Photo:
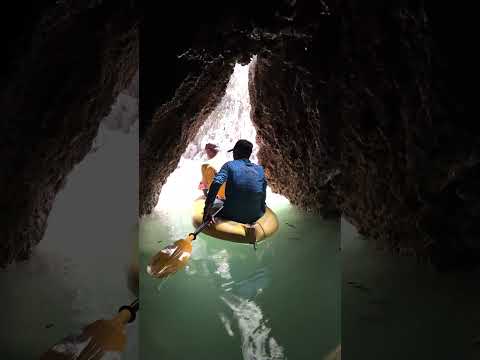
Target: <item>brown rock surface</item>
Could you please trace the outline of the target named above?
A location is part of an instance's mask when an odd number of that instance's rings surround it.
[[[448,7],[439,3],[424,6],[420,3],[402,2],[364,7],[352,4],[342,9],[342,46],[337,65],[341,69],[339,83],[342,88],[342,105],[338,110],[343,122],[341,146],[342,182],[336,191],[342,212],[362,233],[401,254],[415,254],[429,257],[439,267],[445,268],[478,263],[479,247],[477,228],[479,197],[473,194],[471,184],[479,182],[479,131],[469,117],[467,109],[475,109],[468,91],[475,66],[467,45],[471,37],[468,17],[460,19],[450,16]],[[461,195],[463,188],[468,188],[465,197]],[[455,40],[462,38],[463,45]]]
[[[7,13],[10,18],[1,24],[8,35],[4,56],[5,66],[1,68],[2,80],[0,87],[0,107],[3,111],[0,123],[0,157],[3,169],[0,173],[0,206],[2,213],[0,220],[0,265],[27,258],[33,246],[41,240],[46,227],[46,221],[56,194],[62,186],[68,173],[89,151],[100,121],[107,113],[118,92],[125,88],[138,67],[137,25],[139,15],[129,2],[64,1],[53,4],[36,3],[31,10],[22,6]]]
[[[140,70],[140,214],[151,212],[165,178],[175,167],[188,142],[221,97],[235,62],[247,63],[254,54],[258,61],[251,73],[252,118],[258,130],[259,156],[268,173],[270,184],[301,207],[329,216],[341,213],[365,235],[398,252],[426,256],[445,268],[478,263],[480,252],[478,222],[480,218],[480,132],[469,112],[477,109],[475,89],[477,60],[470,44],[475,44],[473,11],[462,7],[460,19],[448,4],[400,0],[395,2],[317,1],[294,1],[281,2],[195,3],[174,2],[172,12],[159,18],[160,12],[147,10]],[[138,62],[135,24],[139,17],[127,2],[63,1],[49,7],[38,4],[25,17],[25,22],[2,23],[3,30],[18,29],[9,38],[2,74],[0,105],[4,111],[1,122],[1,160],[6,170],[0,176],[1,231],[0,264],[27,257],[32,245],[41,239],[52,202],[70,169],[87,153],[100,121],[118,93],[134,75]],[[13,20],[24,10],[9,14]]]
[[[257,138],[260,148],[258,155],[259,161],[265,168],[268,183],[274,191],[282,194],[299,207],[311,211],[319,211],[324,216],[338,216],[333,185],[336,179],[340,175],[339,166],[340,151],[335,145],[337,128],[330,126],[326,111],[315,97],[323,92],[313,88],[315,84],[309,75],[287,67],[276,58],[265,58],[259,56],[250,73],[250,91],[252,106],[252,119],[257,129]]]
[[[140,146],[140,214],[150,213],[156,205],[161,188],[169,174],[175,169],[182,154],[191,140],[210,113],[220,100],[223,94],[232,70],[232,66],[223,64],[221,60],[217,60],[197,73],[190,73],[180,86],[173,99],[155,112],[151,127],[142,140]]]

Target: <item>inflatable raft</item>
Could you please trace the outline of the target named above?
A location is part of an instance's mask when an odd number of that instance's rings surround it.
[[[216,218],[216,223],[211,225],[204,230],[202,232],[213,237],[234,242],[249,244],[254,244],[263,240],[274,234],[278,229],[279,225],[277,217],[275,213],[267,206],[265,214],[252,225],[239,223],[231,220]],[[197,227],[202,224],[203,212],[205,202],[205,198],[198,198],[193,205],[193,225]]]

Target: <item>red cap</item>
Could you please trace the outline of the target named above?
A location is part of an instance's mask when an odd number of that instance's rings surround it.
[[[211,143],[207,143],[205,146],[205,150],[209,150],[218,151],[217,145]]]

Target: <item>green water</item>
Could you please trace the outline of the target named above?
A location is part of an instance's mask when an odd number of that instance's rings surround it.
[[[258,359],[322,359],[340,343],[340,286],[341,282],[340,253],[340,222],[322,220],[317,216],[304,214],[292,206],[284,204],[273,208],[279,218],[280,228],[276,234],[259,245],[256,252],[252,245],[236,244],[201,235],[194,241],[192,257],[187,267],[165,280],[151,278],[143,269],[141,275],[140,296],[141,300],[140,343],[140,354],[142,359],[198,359]],[[151,256],[170,243],[192,231],[190,207],[159,214],[142,219],[140,228],[141,240],[141,265],[145,268]]]
[[[373,247],[373,242],[359,236],[354,227],[342,219],[341,233],[342,237],[342,356],[346,359],[396,359],[476,360],[480,359],[480,313],[478,309],[480,302],[480,287],[478,281],[480,272],[462,273],[449,272],[441,273],[411,257],[402,257],[380,252]]]

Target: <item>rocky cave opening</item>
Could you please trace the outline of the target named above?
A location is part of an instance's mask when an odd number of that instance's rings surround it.
[[[459,25],[446,36],[443,27],[444,7],[399,2],[391,5],[376,3],[364,8],[352,3],[292,1],[273,6],[262,3],[250,17],[247,4],[236,4],[232,9],[219,5],[213,8],[200,6],[178,11],[185,23],[175,37],[163,43],[161,55],[155,55],[156,46],[155,33],[174,27],[174,21],[158,24],[153,19],[145,23],[143,78],[144,100],[140,156],[140,215],[150,213],[157,203],[161,186],[174,169],[186,147],[221,98],[235,63],[247,64],[253,53],[257,55],[255,67],[250,73],[251,112],[260,148],[258,160],[265,167],[271,189],[284,195],[295,205],[328,218],[344,217],[379,247],[398,254],[415,256],[445,270],[471,268],[479,264],[478,230],[475,225],[478,218],[478,195],[473,185],[478,177],[478,131],[472,122],[464,120],[471,98],[459,83],[460,78],[468,83],[471,58],[462,66],[457,54],[464,53],[452,39],[466,32],[465,26]],[[458,76],[448,76],[451,66],[459,70]],[[161,61],[170,71],[166,73],[156,66]]]
[[[204,148],[207,143],[215,144],[219,150],[216,159],[219,166],[229,160],[233,160],[231,153],[226,153],[239,138],[247,139],[255,145],[250,160],[258,164],[258,156],[259,146],[256,141],[256,130],[250,118],[251,108],[249,90],[249,71],[252,71],[255,64],[255,55],[250,62],[246,65],[236,64],[225,89],[225,93],[217,105],[202,124],[182,155],[174,171],[170,174],[161,188],[155,210],[170,213],[176,208],[188,207],[201,193],[198,189],[198,184],[200,177],[200,167],[207,159]],[[279,194],[272,192],[271,188],[267,185],[267,204],[287,204],[288,200]]]
[[[361,234],[398,254],[412,255],[430,260],[438,269],[455,270],[479,265],[480,171],[480,131],[469,113],[477,108],[473,91],[478,60],[467,44],[475,43],[475,12],[463,8],[462,18],[451,16],[451,4],[404,1],[360,3],[353,1],[294,1],[272,3],[193,4],[174,3],[173,15],[161,19],[145,16],[140,73],[140,130],[139,215],[150,214],[156,206],[160,190],[196,133],[221,99],[236,62],[246,66],[253,54],[258,55],[249,85],[253,121],[257,130],[260,162],[265,166],[272,190],[285,195],[293,204],[329,217],[345,216]],[[0,156],[5,170],[0,175],[1,232],[0,265],[28,258],[33,247],[42,239],[51,207],[69,172],[88,153],[100,122],[119,92],[126,87],[138,67],[138,24],[142,15],[131,2],[68,2],[35,6],[24,23],[2,22],[8,40],[0,99],[2,110]],[[159,48],[158,35],[162,33],[161,54],[155,55]]]
[[[260,149],[258,160],[265,166],[273,191],[284,194],[293,204],[332,217],[343,215],[363,234],[387,249],[430,259],[439,268],[451,269],[478,264],[479,254],[477,221],[479,216],[477,182],[479,174],[479,131],[466,112],[475,102],[466,90],[475,61],[454,39],[470,33],[463,21],[445,33],[444,15],[449,12],[441,5],[416,5],[402,1],[387,6],[376,3],[365,9],[352,3],[292,1],[279,4],[257,4],[253,14],[247,1],[228,7],[223,4],[175,6],[171,17],[159,23],[147,15],[142,23],[143,35],[141,78],[140,123],[140,215],[150,213],[156,205],[160,187],[175,168],[185,148],[222,97],[235,63],[246,64],[257,53],[256,69],[251,72],[250,91],[253,122],[257,129]],[[46,7],[31,17],[35,26],[28,25],[11,38],[1,105],[7,110],[2,121],[2,159],[9,172],[2,172],[2,228],[5,232],[1,246],[1,264],[28,257],[32,247],[41,240],[51,204],[69,171],[88,151],[102,117],[120,90],[126,87],[138,67],[137,25],[141,15],[129,2],[116,9],[109,3],[94,6],[63,4],[60,8]],[[30,97],[33,84],[58,84],[40,97]],[[162,38],[162,53],[158,55],[158,33],[167,34],[176,28],[176,35]],[[185,20],[179,29],[176,18]],[[80,61],[90,53],[89,63]],[[81,35],[86,41],[72,41]],[[88,13],[94,24],[82,15]]]

